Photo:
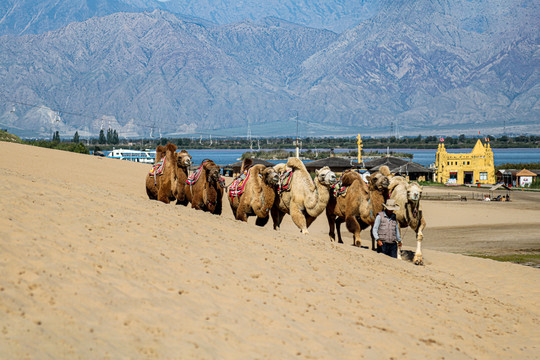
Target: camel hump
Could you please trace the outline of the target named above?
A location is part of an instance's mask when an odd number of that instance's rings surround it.
[[[266,166],[261,164],[257,164],[250,167],[249,172],[250,170],[251,175],[256,176],[257,176],[263,173],[263,172],[266,168]]]
[[[168,143],[165,148],[167,150],[165,151],[176,152],[177,148],[178,147],[174,144],[170,143]]]
[[[242,173],[246,170],[253,165],[253,160],[250,158],[245,158],[243,161],[240,172]]]
[[[341,179],[343,186],[348,186],[352,184],[355,180],[361,180],[363,183],[363,180],[360,174],[354,171],[347,171],[345,172],[344,172],[341,178]]]
[[[379,171],[382,175],[387,176],[391,175],[391,173],[389,167],[385,165],[384,165],[379,168]]]
[[[390,183],[388,187],[388,190],[391,192],[397,187],[401,185],[402,185],[405,187],[409,186],[407,181],[404,177],[400,176],[394,176],[390,181]]]
[[[292,158],[289,158],[286,164],[286,166],[291,167],[289,168],[297,169],[306,170],[305,166],[301,160],[295,157],[290,157]]]

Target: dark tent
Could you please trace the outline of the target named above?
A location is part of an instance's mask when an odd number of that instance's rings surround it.
[[[412,162],[412,161],[394,157],[383,157],[365,162],[366,167],[371,173],[378,171],[381,167],[385,165],[389,167],[391,173],[405,177],[408,177],[409,180],[418,180],[418,179],[426,181],[432,180],[433,170],[427,168],[417,163]]]
[[[234,174],[239,174],[242,166],[243,161],[239,161],[234,163],[222,166],[223,171],[223,175],[234,176]],[[267,166],[274,166],[275,164],[265,160],[261,159],[252,159],[253,163],[253,165],[256,165],[261,164]]]
[[[358,164],[358,162],[351,159],[340,157],[327,157],[329,158],[314,160],[315,161],[306,162],[305,165],[309,172],[316,172],[314,171],[323,167],[327,166],[333,171],[337,173],[341,173],[347,169],[356,168]]]

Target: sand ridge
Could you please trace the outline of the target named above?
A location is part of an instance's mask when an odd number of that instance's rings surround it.
[[[424,202],[428,224],[424,249],[425,266],[418,267],[405,260],[401,262],[364,249],[329,242],[324,219],[317,219],[307,236],[301,236],[287,216],[280,232],[254,226],[252,219],[246,224],[234,220],[227,203],[222,217],[146,199],[143,180],[150,166],[9,143],[0,143],[1,210],[0,225],[0,315],[0,358],[84,358],[233,359],[306,358],[310,359],[407,358],[534,358],[538,355],[540,276],[538,269],[430,250],[428,244],[438,242],[427,233],[431,222],[439,235],[445,227],[476,224],[465,212],[478,213],[477,204]],[[515,222],[538,226],[538,211],[533,208],[521,216],[509,215],[492,207],[486,222],[516,227]],[[415,250],[410,231],[404,244],[407,251]],[[369,237],[366,230],[363,234],[365,246]]]

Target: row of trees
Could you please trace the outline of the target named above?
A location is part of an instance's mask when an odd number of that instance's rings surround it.
[[[478,139],[484,141],[488,140],[493,148],[520,147],[540,147],[540,136],[526,136],[522,135],[514,137],[504,135],[499,137],[485,136],[468,137],[462,134],[458,136],[448,136],[444,137],[432,136],[401,137],[375,138],[366,137],[362,139],[364,149],[399,148],[431,149],[444,141],[446,148],[472,148]],[[239,138],[217,139],[192,137],[188,138],[127,139],[122,143],[131,144],[136,148],[151,148],[171,142],[181,148],[192,149],[242,149],[251,148],[255,150],[264,149],[291,149],[295,147],[296,138],[269,138],[253,139]],[[302,149],[335,149],[339,148],[354,149],[358,146],[356,137],[342,138],[317,138],[310,137],[300,139]],[[108,129],[107,131],[101,130],[98,138],[89,139],[88,142],[93,145],[117,145],[121,144],[118,133],[115,129]],[[53,134],[52,141],[61,142],[58,130]],[[81,141],[77,131],[73,137],[72,142],[77,143]]]
[[[108,129],[106,136],[103,129],[101,129],[98,140],[98,144],[106,144],[115,145],[120,143],[119,137],[117,131],[114,129]],[[52,136],[52,142],[61,142],[59,131],[55,131]],[[80,137],[77,130],[73,136],[72,143],[80,143]]]

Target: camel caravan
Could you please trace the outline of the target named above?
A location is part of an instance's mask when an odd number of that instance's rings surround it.
[[[329,227],[329,236],[331,241],[336,241],[336,231],[338,243],[343,243],[341,235],[341,224],[345,223],[347,230],[353,234],[353,246],[362,247],[361,231],[374,226],[376,216],[384,210],[385,202],[391,199],[399,209],[395,213],[400,233],[402,229],[411,228],[416,234],[417,245],[413,260],[416,265],[423,264],[421,249],[424,229],[426,225],[420,204],[422,188],[418,183],[407,181],[404,177],[391,175],[388,167],[382,166],[379,171],[369,175],[366,182],[360,174],[353,170],[346,170],[340,178],[327,166],[317,170],[313,179],[301,160],[294,158],[274,166],[254,165],[251,159],[245,159],[239,175],[227,186],[221,174],[221,167],[209,159],[205,159],[193,173],[189,174],[192,156],[185,150],[179,151],[174,144],[170,143],[165,146],[157,146],[155,163],[145,179],[146,189],[149,199],[169,203],[176,200],[176,204],[187,206],[221,216],[223,203],[223,194],[226,193],[235,219],[246,222],[249,216],[256,216],[255,225],[265,227],[271,216],[274,230],[278,230],[285,215],[289,215],[302,234],[308,234],[308,228],[318,216],[325,212]],[[371,250],[376,250],[375,240],[371,231]]]

